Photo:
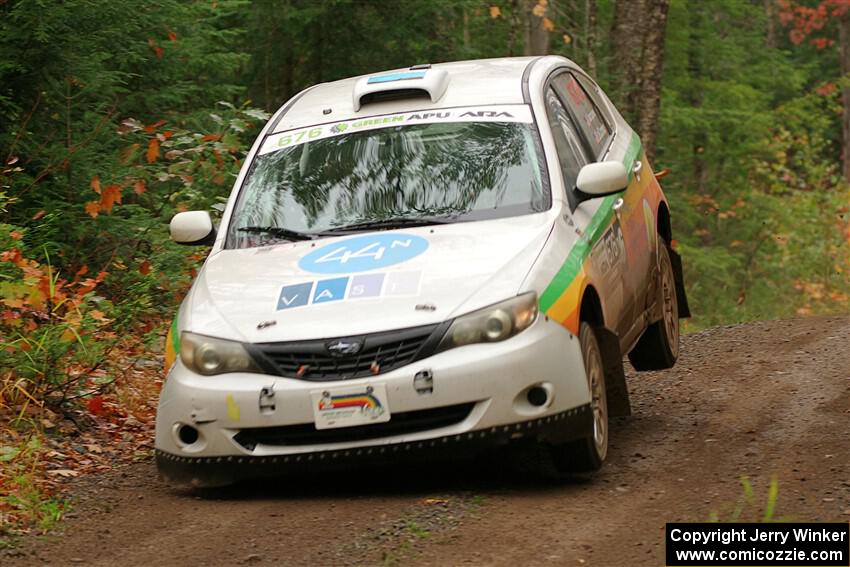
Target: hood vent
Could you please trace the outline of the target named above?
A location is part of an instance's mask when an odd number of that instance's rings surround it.
[[[443,95],[447,89],[449,78],[448,73],[441,69],[424,69],[420,68],[360,78],[355,85],[353,95],[353,106],[355,111],[359,111],[363,105],[375,102],[412,98],[427,97],[433,103],[438,101]]]

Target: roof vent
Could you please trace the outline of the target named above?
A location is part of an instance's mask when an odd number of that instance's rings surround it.
[[[382,100],[424,96],[428,96],[433,103],[439,100],[447,89],[449,78],[448,73],[441,69],[413,69],[407,71],[403,71],[365,77],[358,80],[354,88],[353,97],[353,106],[355,111],[360,111],[361,105]]]

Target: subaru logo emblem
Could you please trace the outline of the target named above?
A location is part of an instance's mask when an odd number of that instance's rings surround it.
[[[326,343],[326,349],[332,356],[339,357],[357,354],[363,349],[363,341],[356,339],[337,339]]]

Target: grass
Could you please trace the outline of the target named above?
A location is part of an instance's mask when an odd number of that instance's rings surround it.
[[[747,476],[742,476],[740,480],[742,485],[742,494],[727,518],[723,519],[718,511],[711,512],[708,521],[713,522],[731,523],[748,521],[769,522],[786,522],[792,520],[789,518],[776,516],[776,509],[778,501],[779,491],[777,478],[771,478],[763,504],[761,506],[751,481]]]
[[[4,435],[7,440],[6,444],[0,445],[0,511],[0,548],[14,546],[14,537],[30,531],[45,533],[56,527],[68,509],[68,503],[54,495],[50,483],[46,480],[44,472],[44,456],[46,452],[40,434],[34,431],[27,438],[20,440],[15,444],[8,444],[8,440],[14,439],[9,435]]]
[[[471,506],[476,508],[482,506],[486,503],[486,497],[483,495],[473,495],[469,501],[469,503]]]
[[[407,521],[406,531],[417,538],[422,539],[428,538],[430,536],[430,532],[426,529],[422,527],[414,521]]]

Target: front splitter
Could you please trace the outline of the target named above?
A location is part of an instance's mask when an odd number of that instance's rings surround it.
[[[593,416],[589,403],[566,411],[527,421],[418,441],[380,443],[352,448],[317,451],[297,454],[264,456],[238,455],[203,457],[180,456],[157,449],[155,453],[157,466],[161,476],[169,484],[202,487],[225,486],[242,480],[302,473],[312,470],[321,470],[352,466],[359,464],[363,466],[392,464],[404,460],[434,459],[436,455],[448,458],[460,454],[467,456],[487,449],[528,439],[549,443],[563,443],[591,436],[593,431]]]

